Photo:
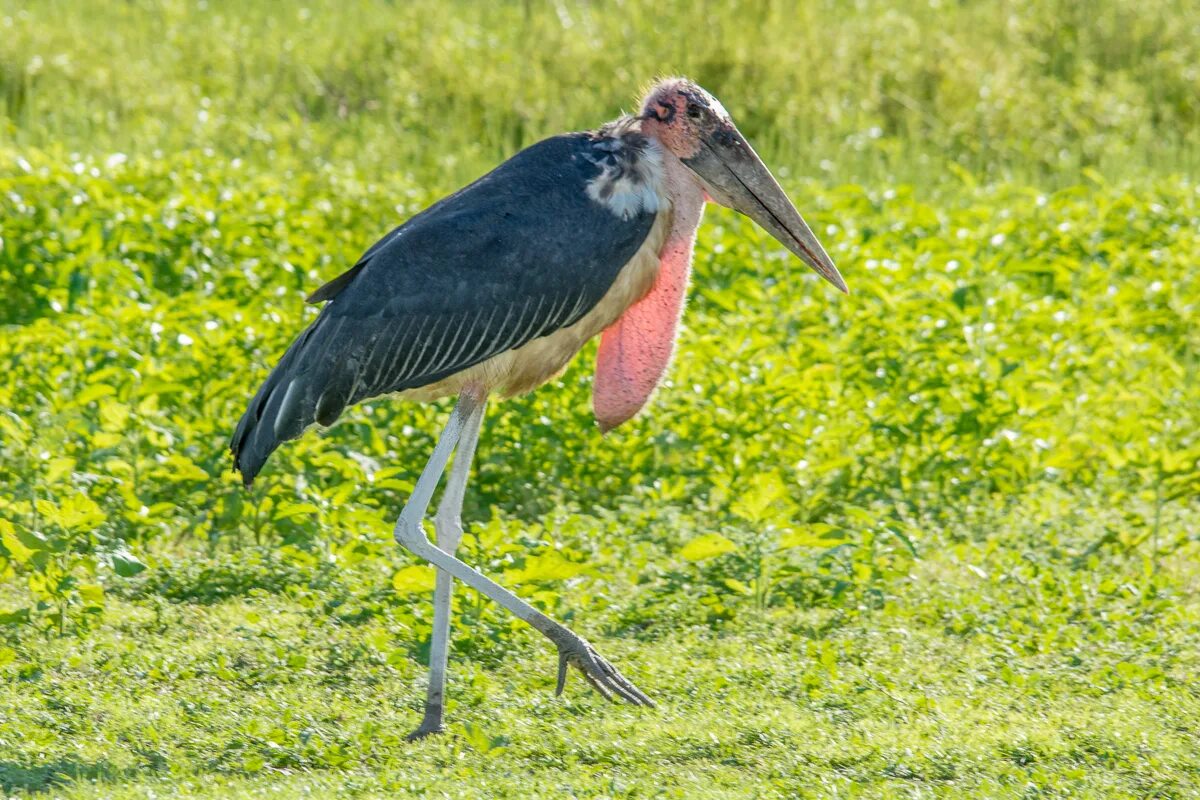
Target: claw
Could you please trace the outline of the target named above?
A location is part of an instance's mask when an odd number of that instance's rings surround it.
[[[612,703],[624,700],[634,705],[655,706],[652,701],[610,663],[602,657],[583,639],[571,634],[572,638],[557,642],[559,650],[559,663],[555,695],[560,696],[565,688],[568,666],[574,666],[597,692]]]
[[[616,696],[602,683],[581,667],[580,670],[587,682],[605,699],[610,702],[619,702]]]
[[[555,691],[555,696],[561,696],[565,687],[569,659],[568,654],[565,650],[560,648],[556,690]]]

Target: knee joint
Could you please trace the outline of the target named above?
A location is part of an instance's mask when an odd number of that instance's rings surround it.
[[[420,556],[432,546],[419,521],[412,521],[402,515],[394,529],[394,538],[402,546]]]

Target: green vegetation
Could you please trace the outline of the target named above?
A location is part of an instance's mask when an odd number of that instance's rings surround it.
[[[0,2],[0,496],[0,790],[63,797],[552,797],[1191,797],[1200,792],[1200,272],[1200,142],[1200,14],[1186,2],[1030,3],[764,3],[741,9],[646,3],[442,3],[46,2]],[[660,702],[652,711],[608,705],[577,680],[553,699],[554,655],[540,638],[467,590],[457,594],[447,737],[406,745],[422,704],[433,573],[393,545],[389,532],[448,410],[377,400],[276,453],[251,493],[229,472],[226,439],[253,390],[307,318],[304,294],[345,267],[384,230],[538,137],[611,119],[658,72],[690,73],[725,101],[826,243],[855,294],[837,296],[744,219],[712,209],[702,230],[686,327],[671,378],[642,417],[602,439],[590,418],[590,348],[555,385],[491,409],[467,506],[465,558],[573,625]]]

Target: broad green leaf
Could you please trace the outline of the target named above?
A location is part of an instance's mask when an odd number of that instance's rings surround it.
[[[71,474],[74,470],[76,464],[75,459],[68,457],[58,457],[50,460],[47,464],[46,481],[51,484],[55,483],[60,479]]]
[[[55,543],[39,531],[21,526],[15,527],[15,534],[18,540],[26,547],[30,548],[31,550],[47,552],[57,550]]]
[[[735,592],[745,595],[753,595],[753,589],[743,582],[735,578],[727,578],[729,577],[723,579],[724,585]]]
[[[173,480],[208,481],[211,476],[184,454],[176,452],[169,454],[166,458],[165,463],[169,470]]]
[[[146,569],[146,566],[135,556],[127,550],[121,549],[110,554],[111,561],[114,571],[118,575],[122,577],[133,577]]]
[[[106,449],[115,447],[125,441],[125,437],[119,433],[97,432],[91,439],[92,444],[99,449]]]
[[[509,738],[504,736],[489,736],[481,727],[465,721],[459,726],[461,735],[465,743],[478,752],[485,755],[493,756],[501,754],[510,742]]]
[[[432,591],[435,581],[435,571],[433,567],[426,565],[410,565],[399,570],[393,575],[392,584],[395,591],[401,595],[407,595],[415,593]]]
[[[787,487],[779,472],[766,472],[755,475],[745,490],[735,499],[730,510],[737,516],[755,525],[771,522],[790,520],[796,506],[787,495]]]
[[[29,607],[25,607],[11,611],[0,611],[0,625],[15,625],[27,623],[31,617],[31,612]]]
[[[798,547],[823,548],[829,548],[845,543],[847,539],[844,533],[825,523],[813,523],[800,528],[787,531],[781,535],[777,543],[777,549],[786,549]]]
[[[78,593],[87,605],[96,606],[104,606],[104,590],[100,585],[94,584],[82,584],[77,587]]]
[[[320,514],[320,509],[315,504],[307,502],[300,502],[292,503],[281,503],[275,510],[273,518],[277,520],[289,519],[294,517],[307,516],[314,516]]]
[[[680,550],[680,555],[689,561],[698,561],[707,559],[737,550],[737,545],[725,536],[717,533],[708,533],[692,539]]]
[[[110,385],[104,384],[94,384],[83,388],[74,398],[74,402],[78,405],[85,405],[95,400],[116,394],[116,389]]]
[[[100,401],[99,413],[101,425],[104,430],[111,433],[118,433],[124,430],[132,411],[129,406],[113,398],[105,398]]]
[[[18,535],[18,531],[15,525],[8,520],[0,519],[0,538],[11,559],[20,565],[26,563],[40,547],[28,547]]]
[[[104,521],[105,515],[101,508],[88,496],[80,493],[76,493],[65,496],[57,506],[50,503],[46,513],[48,521],[69,531],[76,531],[93,529]]]
[[[0,411],[0,433],[4,437],[0,437],[0,441],[5,440],[19,444],[27,442],[27,429],[24,422],[12,412],[6,411]]]
[[[539,555],[526,558],[524,567],[506,571],[504,575],[505,581],[515,584],[543,581],[565,580],[583,572],[588,568],[587,564],[567,560],[559,550],[550,549]]]

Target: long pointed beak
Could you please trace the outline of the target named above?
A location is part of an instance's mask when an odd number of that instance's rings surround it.
[[[700,140],[700,150],[682,162],[699,176],[712,200],[750,217],[816,272],[844,293],[849,293],[845,282],[834,264],[810,228],[755,151],[731,122],[726,122]]]

